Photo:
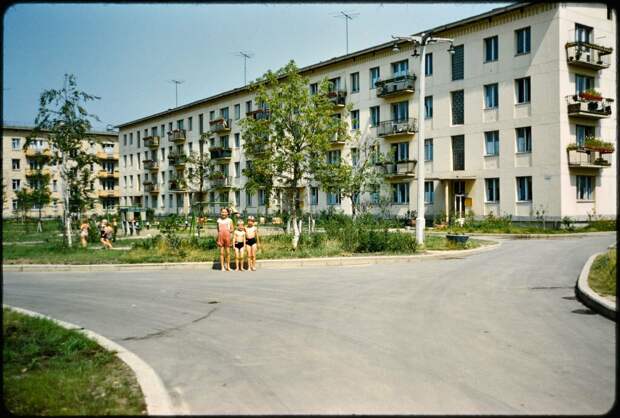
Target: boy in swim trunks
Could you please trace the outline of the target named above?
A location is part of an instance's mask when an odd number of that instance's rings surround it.
[[[245,271],[244,267],[243,269],[244,248],[246,244],[246,234],[243,220],[239,219],[237,223],[237,228],[234,232],[235,261],[235,271]],[[241,264],[241,266],[238,265]]]

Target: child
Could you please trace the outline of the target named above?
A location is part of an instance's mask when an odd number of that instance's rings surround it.
[[[222,208],[220,211],[220,218],[217,219],[217,229],[218,233],[217,240],[217,245],[220,249],[220,260],[221,270],[230,271],[230,257],[231,235],[233,231],[233,225],[232,220],[228,217],[229,213],[227,208]],[[224,260],[226,257],[226,264],[224,264]]]
[[[248,248],[248,265],[250,270],[255,271],[256,269],[256,253],[260,244],[259,239],[258,229],[254,224],[255,220],[254,216],[248,216],[248,227],[245,229],[246,233],[246,244]]]
[[[81,244],[83,248],[86,248],[88,244],[87,244],[90,226],[87,219],[83,219],[81,224],[80,227],[80,236]]]
[[[234,232],[235,261],[235,271],[247,271],[243,268],[244,256],[244,248],[246,244],[246,234],[243,220],[238,220],[237,224],[237,228]],[[242,264],[240,269],[239,264]]]
[[[105,250],[106,249],[110,249],[112,248],[112,244],[110,242],[108,238],[109,236],[111,239],[111,227],[108,226],[108,222],[105,218],[101,221],[100,232],[100,241],[103,245]]]

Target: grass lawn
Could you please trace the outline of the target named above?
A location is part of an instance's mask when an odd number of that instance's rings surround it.
[[[50,239],[55,239],[61,231],[61,225],[59,221],[55,220],[48,220],[42,221],[42,232],[37,232],[37,221],[35,220],[29,219],[24,223],[14,220],[2,220],[2,239],[4,243],[11,242],[38,241],[42,241]]]
[[[484,221],[477,221],[467,224],[462,227],[454,226],[444,229],[436,229],[435,232],[458,233],[479,233],[502,234],[555,234],[578,233],[612,231],[616,231],[616,222],[612,220],[601,220],[593,221],[583,227],[575,228],[557,228],[549,227],[545,228],[535,225],[524,225],[508,222],[482,220]]]
[[[92,264],[182,262],[198,262],[219,261],[219,249],[215,248],[214,239],[211,237],[202,239],[200,246],[190,245],[184,240],[176,245],[164,240],[117,240],[115,246],[119,247],[134,246],[129,250],[100,250],[98,246],[91,245],[87,250],[77,246],[69,249],[61,245],[60,240],[46,243],[26,245],[11,245],[3,247],[3,263],[8,264]],[[413,254],[414,252],[405,250],[367,253],[353,253],[344,249],[340,241],[331,238],[319,241],[308,240],[304,242],[304,235],[297,251],[291,251],[291,237],[283,234],[262,237],[257,259],[303,258],[364,255]],[[449,250],[474,248],[491,243],[488,241],[470,239],[465,246],[449,243],[444,237],[434,236],[427,236],[425,250]],[[231,249],[231,258],[234,262],[234,253]]]
[[[46,319],[29,317],[4,308],[3,314],[3,394],[5,407],[16,415],[146,415],[146,407],[141,390],[131,369],[113,354],[78,332],[67,330]]]
[[[594,291],[603,296],[607,295],[616,296],[616,263],[617,259],[616,248],[607,251],[607,253],[599,255],[594,261],[591,267],[588,279],[588,282],[590,286]]]

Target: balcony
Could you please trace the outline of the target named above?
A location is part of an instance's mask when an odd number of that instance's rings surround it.
[[[403,161],[392,162],[388,162],[383,164],[384,171],[383,174],[385,178],[390,179],[413,177],[415,176],[416,160],[401,160]]]
[[[415,90],[414,85],[416,78],[414,74],[408,74],[404,75],[396,76],[392,78],[384,80],[379,80],[374,83],[377,88],[377,97],[381,97],[385,98],[407,94],[413,94]]]
[[[34,147],[30,147],[26,149],[25,153],[26,157],[32,158],[39,157],[51,157],[51,152],[49,148]]]
[[[144,169],[150,171],[154,171],[159,170],[159,164],[157,160],[150,160],[146,159],[148,160],[143,160]]]
[[[226,176],[222,174],[223,175],[217,175],[213,177],[210,178],[212,188],[215,189],[222,189],[231,188],[233,184],[232,176]]]
[[[188,190],[186,183],[183,179],[174,178],[174,179],[169,180],[169,189],[170,191],[179,192],[184,192]]]
[[[568,162],[569,168],[588,168],[599,169],[611,166],[611,153],[602,153],[584,148],[568,149]]]
[[[333,90],[328,91],[327,95],[329,100],[332,102],[335,107],[342,108],[345,106],[345,101],[347,93],[346,90],[337,89],[333,89]]]
[[[40,175],[47,176],[51,175],[51,171],[49,168],[35,169],[30,168],[25,170],[25,176],[28,177],[35,177]]]
[[[168,155],[168,159],[170,164],[175,166],[175,168],[180,169],[184,168],[186,164],[187,160],[187,155],[184,153],[175,152]]]
[[[410,118],[406,119],[396,120],[380,122],[377,128],[377,136],[382,137],[387,137],[407,135],[413,135],[417,130],[417,120],[414,118]]]
[[[100,151],[96,153],[96,157],[99,159],[104,160],[119,160],[119,154],[114,152]]]
[[[185,142],[187,138],[186,137],[186,130],[184,129],[177,129],[168,133],[168,138],[169,142],[173,142],[177,144],[181,144]]]
[[[119,170],[117,169],[116,169],[112,171],[105,170],[101,170],[97,173],[97,177],[100,178],[111,178],[118,179],[120,176]]]
[[[116,187],[115,189],[107,190],[98,190],[96,195],[100,198],[116,198],[120,197],[120,192]]]
[[[210,133],[221,133],[230,131],[231,127],[231,120],[229,119],[228,119],[221,118],[210,121],[210,130],[209,128]]]
[[[228,147],[216,146],[212,146],[214,147],[209,147],[209,151],[210,153],[211,159],[218,160],[229,160],[232,156],[232,149]]]
[[[270,110],[268,109],[256,109],[258,110],[251,111],[246,113],[246,117],[252,118],[256,120],[269,120],[270,118]]]
[[[147,193],[155,194],[160,193],[160,188],[158,184],[155,184],[150,182],[148,183],[144,182],[144,191]]]
[[[155,135],[153,136],[144,137],[143,140],[144,146],[153,149],[158,148],[160,144],[160,137]]]
[[[612,105],[613,99],[600,97],[589,96],[581,92],[579,95],[573,95],[567,96],[568,105],[567,109],[569,117],[579,117],[593,119],[599,119],[611,116],[612,112]]]
[[[610,56],[614,49],[586,42],[571,42],[566,44],[567,61],[569,65],[596,70],[600,70],[608,68],[610,65]]]

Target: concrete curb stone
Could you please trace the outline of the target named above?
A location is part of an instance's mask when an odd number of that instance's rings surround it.
[[[66,329],[79,331],[89,338],[95,341],[104,348],[110,351],[115,352],[116,356],[129,366],[134,373],[144,396],[148,415],[177,415],[185,412],[174,408],[170,397],[162,381],[155,371],[144,361],[132,352],[109,339],[89,330],[74,324],[52,318],[46,315],[25,309],[3,304],[4,307],[29,316],[48,319]]]
[[[577,238],[598,236],[602,236],[616,233],[616,231],[601,231],[599,232],[571,233],[547,234],[505,234],[483,233],[469,233],[467,234],[472,237],[489,238],[518,239],[562,239]],[[428,235],[444,235],[447,233],[437,232],[429,232]]]
[[[607,252],[600,252],[592,255],[586,262],[576,283],[575,290],[576,297],[584,304],[593,310],[606,317],[615,321],[617,308],[615,303],[602,296],[597,293],[589,286],[588,279],[591,267],[596,257]]]
[[[332,266],[353,266],[399,262],[413,262],[436,258],[453,258],[457,256],[472,254],[494,250],[501,245],[501,241],[496,241],[495,243],[468,250],[444,250],[428,251],[424,254],[414,255],[359,256],[347,257],[334,257],[287,259],[257,260],[257,268],[290,268]],[[214,262],[179,262],[177,263],[110,264],[72,265],[22,264],[3,264],[3,272],[48,272],[71,271],[110,271],[165,270],[191,268],[214,269]]]

